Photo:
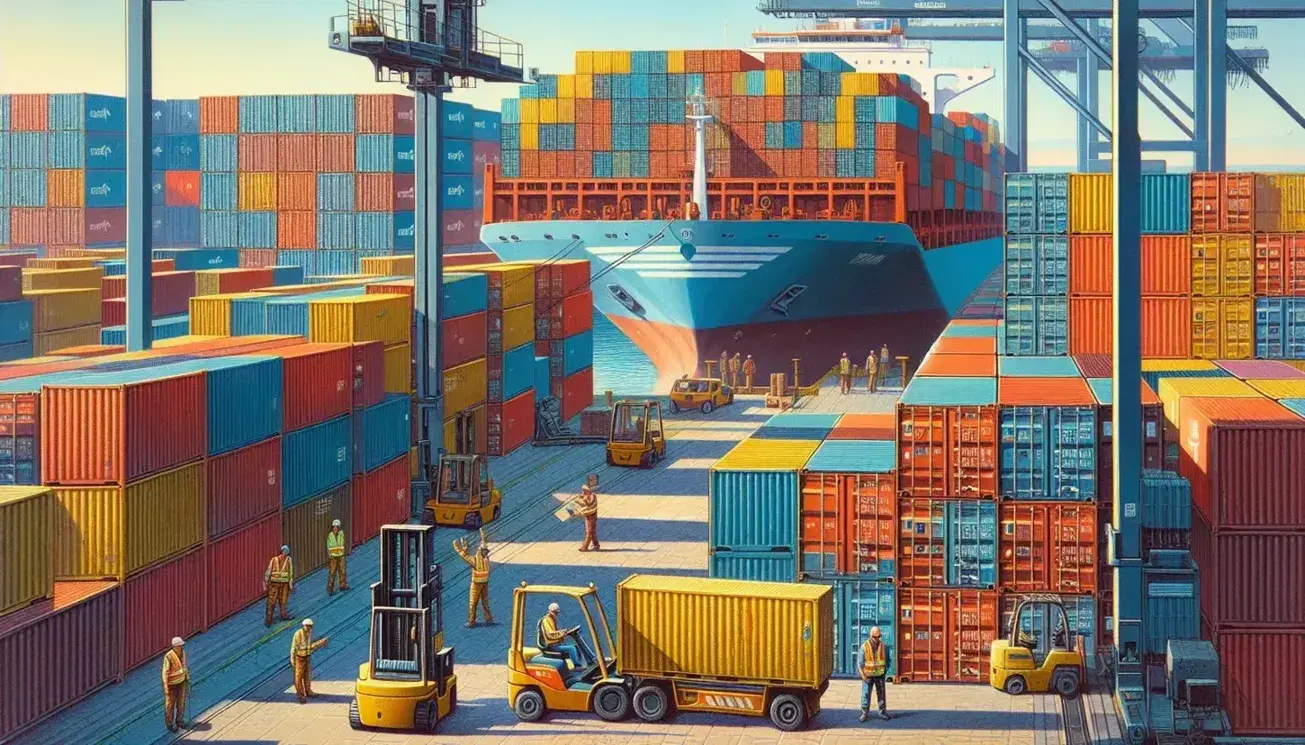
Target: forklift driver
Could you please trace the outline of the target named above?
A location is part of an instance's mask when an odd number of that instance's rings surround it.
[[[579,633],[580,626],[562,630],[558,629],[557,620],[560,614],[560,606],[556,603],[550,603],[547,614],[539,621],[537,644],[541,650],[554,656],[561,655],[571,662],[575,669],[584,669],[597,663],[595,656]]]

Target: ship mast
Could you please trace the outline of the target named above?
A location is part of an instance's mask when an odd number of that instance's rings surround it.
[[[686,118],[695,124],[695,150],[693,180],[693,201],[697,206],[701,215],[708,218],[707,201],[707,179],[705,134],[706,124],[713,118],[707,111],[707,102],[700,89],[688,98]]]

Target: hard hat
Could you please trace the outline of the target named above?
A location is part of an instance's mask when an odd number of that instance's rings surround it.
[[[882,635],[879,627],[876,626],[871,628],[870,634],[871,638],[881,638]]]
[[[315,624],[311,618],[305,618],[302,622],[302,626],[309,627],[307,626],[312,626]]]
[[[560,606],[556,603],[550,603],[548,608],[549,612],[560,612]]]
[[[173,637],[171,641],[171,646],[177,647],[178,646],[183,646],[185,642],[181,637]]]
[[[280,550],[282,554],[283,553],[289,554],[290,553],[290,549],[288,545],[283,545]]]
[[[583,486],[582,484],[582,492],[590,492],[592,491],[592,487],[588,484],[584,484]]]
[[[341,522],[339,519],[335,519],[332,523],[332,527],[341,527]]]

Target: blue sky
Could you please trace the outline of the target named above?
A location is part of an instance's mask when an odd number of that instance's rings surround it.
[[[204,95],[315,92],[373,92],[387,89],[374,83],[370,66],[361,59],[326,49],[330,17],[345,12],[345,0],[188,0],[155,3],[155,96],[185,98]],[[527,65],[549,72],[572,72],[576,49],[643,49],[744,47],[756,27],[782,28],[794,22],[773,20],[756,12],[756,0],[490,0],[481,15],[481,27],[524,44]],[[0,92],[124,92],[125,86],[123,0],[0,0]],[[1305,165],[1305,132],[1255,87],[1244,87],[1229,92],[1231,164]],[[1033,165],[1067,165],[1073,163],[1073,118],[1069,108],[1036,79],[1031,79],[1031,157]],[[1267,77],[1288,100],[1305,110],[1305,77],[1290,74],[1305,67],[1305,52],[1299,45],[1305,21],[1277,21],[1261,24],[1258,44],[1273,55]],[[1001,118],[1001,46],[997,43],[935,43],[934,66],[995,67],[998,78],[964,95],[948,108],[989,112]],[[1143,136],[1152,139],[1176,139],[1179,131],[1143,100]],[[496,107],[502,97],[516,93],[512,87],[490,85],[454,96],[485,107]],[[1191,75],[1180,74],[1171,85],[1190,101]],[[1109,101],[1109,86],[1103,86],[1103,100]]]

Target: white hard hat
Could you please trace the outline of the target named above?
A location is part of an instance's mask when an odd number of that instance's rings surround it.
[[[288,545],[283,545],[280,549],[282,553],[290,554],[290,549]]]
[[[312,626],[314,623],[312,619],[310,618],[305,618],[302,622],[303,627],[304,626]]]
[[[339,519],[335,519],[332,523],[332,527],[341,527],[341,522]]]
[[[871,638],[876,638],[881,637],[882,634],[880,628],[877,626],[870,628],[870,634]]]
[[[183,646],[185,642],[181,637],[173,637],[171,641],[171,646]]]
[[[556,603],[551,603],[548,608],[549,612],[560,612],[560,606]]]

